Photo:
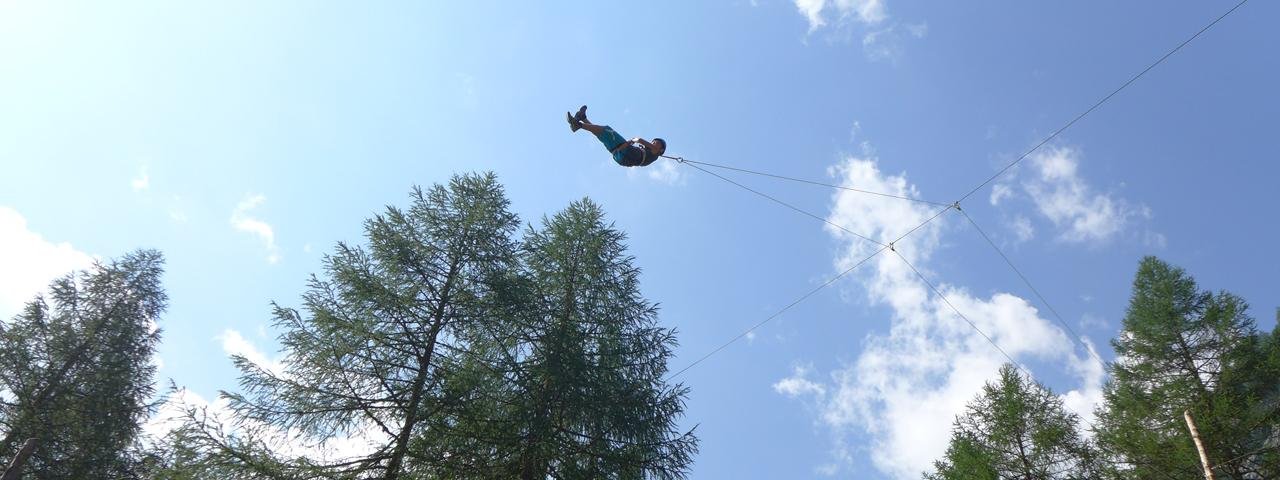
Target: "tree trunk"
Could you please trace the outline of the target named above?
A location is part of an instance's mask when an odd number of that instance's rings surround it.
[[[1197,449],[1204,472],[1205,480],[1215,480],[1210,463],[1196,427],[1189,410],[1184,410],[1184,417],[1188,427],[1191,436]]]
[[[461,260],[456,258],[451,264],[438,301],[431,328],[428,333],[428,343],[426,351],[418,358],[419,368],[412,387],[412,391],[409,403],[406,407],[404,423],[395,440],[396,444],[392,452],[388,466],[384,476],[384,480],[394,480],[399,477],[403,462],[414,427],[418,420],[418,413],[434,353],[438,337],[446,321],[445,314],[446,305],[450,299],[451,289],[458,274],[457,270]]]
[[[17,480],[21,479],[23,467],[28,458],[33,454],[37,444],[36,438],[28,438],[17,453],[4,473],[0,480]]]

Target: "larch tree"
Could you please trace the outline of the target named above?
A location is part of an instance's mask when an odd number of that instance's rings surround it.
[[[471,323],[478,328],[469,332],[473,354],[459,365],[450,387],[467,406],[454,417],[441,416],[434,419],[463,434],[443,441],[425,442],[424,456],[453,460],[440,473],[442,477],[509,479],[685,478],[698,442],[693,433],[676,429],[687,388],[663,380],[675,341],[674,331],[657,325],[657,308],[639,293],[639,272],[626,252],[623,233],[604,223],[604,214],[598,205],[583,199],[526,231],[520,252],[520,268],[505,277],[484,304],[488,320]]]
[[[448,425],[430,419],[449,417],[451,409],[464,407],[447,396],[447,376],[467,350],[461,330],[466,328],[474,309],[466,304],[485,296],[492,278],[514,268],[516,219],[494,174],[455,176],[448,184],[413,190],[411,207],[406,210],[392,207],[364,224],[368,248],[341,244],[324,261],[324,276],[312,278],[303,297],[303,311],[277,306],[273,311],[283,350],[281,368],[273,369],[241,357],[233,358],[241,373],[242,393],[223,393],[235,418],[231,427],[192,411],[187,423],[196,437],[183,440],[200,448],[193,459],[207,466],[239,471],[242,478],[429,478],[432,464],[443,459],[418,456],[412,444],[448,437],[448,432],[427,430]],[[324,445],[332,439],[352,436],[369,440],[367,451],[319,457],[292,447]],[[285,440],[273,442],[273,431]]]
[[[1081,435],[1078,427],[1079,417],[1065,409],[1062,400],[1044,386],[1025,376],[1013,364],[1005,364],[999,371],[998,378],[984,386],[982,391],[955,420],[950,443],[944,457],[935,463],[935,473],[925,474],[926,479],[939,480],[1020,479],[1093,479],[1099,476],[1096,451]]]
[[[342,245],[326,260],[324,277],[312,279],[301,312],[277,306],[274,313],[285,355],[276,369],[239,358],[242,392],[224,394],[235,417],[232,422],[194,410],[159,461],[175,479],[212,472],[228,478],[359,478],[363,479],[508,478],[684,478],[698,443],[694,434],[676,428],[688,389],[664,379],[675,342],[675,331],[657,325],[657,307],[639,295],[639,271],[626,253],[623,233],[605,224],[602,209],[588,201],[577,202],[516,241],[517,221],[493,175],[458,176],[448,185],[417,192],[408,212],[393,208],[366,223],[367,249]],[[372,439],[366,451],[330,457],[297,450],[355,434]]]
[[[524,479],[651,478],[684,478],[698,446],[692,431],[681,432],[677,425],[688,389],[681,384],[669,384],[664,378],[676,339],[674,330],[657,325],[657,306],[642,297],[639,287],[639,270],[625,250],[625,234],[605,223],[603,209],[589,200],[579,201],[527,231],[521,251],[524,305],[518,323],[519,349],[501,357],[509,361],[500,370],[514,371],[513,402],[501,409],[518,441],[507,445],[512,476]]]
[[[7,323],[0,323],[0,389],[6,393],[0,400],[0,429],[5,433],[0,443],[0,458],[9,459],[26,438],[35,438],[38,445],[25,467],[26,478],[47,479],[86,478],[126,478],[136,475],[140,456],[139,437],[141,425],[151,411],[154,390],[152,358],[159,339],[158,319],[168,300],[162,286],[163,256],[155,250],[139,250],[112,261],[95,263],[90,269],[57,279],[51,284],[48,296],[37,296],[21,313]]]
[[[1230,293],[1201,291],[1189,274],[1152,256],[1143,259],[1135,276],[1131,299],[1120,334],[1112,341],[1118,359],[1109,366],[1110,378],[1104,389],[1104,403],[1098,412],[1097,438],[1115,466],[1113,474],[1125,478],[1199,478],[1202,466],[1184,420],[1183,411],[1189,411],[1195,420],[1211,463],[1222,478],[1274,478],[1279,475],[1273,454],[1266,456],[1268,441],[1273,448],[1280,423],[1274,400],[1279,378],[1266,360],[1267,338],[1258,334],[1244,299]]]

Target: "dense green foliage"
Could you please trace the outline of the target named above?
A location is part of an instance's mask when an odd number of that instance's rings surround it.
[[[950,445],[943,459],[935,463],[936,473],[925,477],[938,480],[1021,478],[1048,479],[1078,479],[1097,478],[1098,470],[1095,451],[1081,436],[1077,428],[1078,416],[1066,410],[1061,400],[1046,388],[1021,373],[1014,365],[1006,364],[1000,370],[997,380],[986,385],[978,396],[955,421]]]
[[[663,380],[675,333],[656,326],[656,309],[639,295],[638,272],[625,252],[622,233],[605,225],[602,210],[588,201],[578,202],[516,241],[517,221],[493,175],[456,176],[448,185],[414,191],[410,209],[391,208],[366,223],[367,248],[341,244],[326,258],[324,275],[311,280],[300,311],[277,306],[274,313],[285,356],[276,371],[239,357],[242,393],[223,393],[234,415],[234,426],[196,409],[188,412],[186,425],[168,439],[159,461],[170,479],[212,474],[230,478],[644,478],[683,478],[697,440],[673,427],[683,408],[684,386],[666,386]],[[353,437],[370,445],[364,452],[321,455],[307,447]]]
[[[484,412],[464,420],[462,426],[496,432],[499,440],[491,444],[495,469],[488,473],[495,478],[645,478],[683,478],[697,444],[692,434],[676,432],[675,421],[683,409],[684,386],[667,387],[663,380],[675,340],[674,331],[658,327],[656,307],[639,296],[638,270],[625,252],[622,233],[605,224],[602,209],[586,200],[575,203],[526,234],[521,248],[519,276],[508,291],[522,308],[509,314],[513,320],[491,345],[498,346],[497,364],[485,368],[502,372],[511,381],[499,386],[499,399]]]
[[[1207,453],[1221,478],[1275,478],[1280,475],[1275,450],[1280,440],[1280,419],[1275,401],[1280,377],[1267,359],[1268,351],[1275,349],[1274,336],[1259,335],[1244,300],[1228,292],[1202,292],[1188,273],[1151,256],[1142,261],[1134,280],[1131,301],[1120,333],[1112,342],[1118,359],[1109,366],[1110,378],[1104,390],[1105,400],[1097,419],[1098,440],[1118,465],[1115,473],[1126,478],[1163,478],[1169,474],[1199,476],[1200,460],[1189,437],[1182,412],[1189,410],[1195,419]]]
[[[25,466],[26,479],[127,478],[137,474],[140,455],[136,447],[141,423],[149,413],[154,394],[152,356],[160,336],[155,321],[166,306],[166,296],[160,284],[164,260],[159,252],[143,249],[111,262],[96,264],[89,270],[54,280],[47,299],[41,295],[27,305],[25,311],[0,327],[0,390],[6,393],[0,404],[0,429],[5,433],[0,443],[0,458],[10,459],[26,438],[37,438],[38,447]]]
[[[1184,419],[1184,411],[1193,416],[1215,475],[1220,479],[1280,478],[1280,326],[1268,334],[1258,332],[1243,299],[1230,293],[1201,291],[1187,272],[1150,256],[1140,262],[1121,332],[1112,342],[1117,360],[1108,365],[1109,375],[1090,441],[1081,440],[1074,430],[1076,421],[1046,389],[1021,379],[1009,365],[1002,369],[999,381],[989,386],[956,422],[949,449],[930,478],[1038,478],[1203,479],[1202,465]],[[1048,448],[1066,462],[1041,454]]]
[[[503,479],[686,478],[699,442],[692,432],[676,428],[689,389],[665,380],[677,335],[659,324],[657,306],[640,295],[639,270],[627,252],[625,235],[608,223],[600,206],[583,199],[523,231],[494,175],[459,175],[447,184],[414,190],[408,209],[392,207],[364,222],[366,245],[338,244],[308,283],[298,309],[275,305],[272,311],[283,352],[279,365],[264,365],[236,356],[241,388],[223,393],[220,406],[187,409],[164,438],[145,439],[139,434],[155,400],[152,358],[160,334],[155,322],[168,301],[160,283],[163,258],[145,249],[59,280],[0,328],[0,458],[10,459],[26,438],[40,440],[23,478],[286,479]],[[1012,365],[1005,365],[955,420],[948,449],[926,479],[1199,479],[1203,472],[1182,413],[1193,414],[1217,479],[1280,478],[1280,328],[1260,333],[1243,299],[1228,292],[1202,291],[1187,272],[1150,256],[1140,262],[1111,365],[1094,424],[1084,426],[1056,395]]]

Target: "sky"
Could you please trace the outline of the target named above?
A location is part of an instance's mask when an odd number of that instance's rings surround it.
[[[390,205],[406,205],[413,185],[433,185],[461,172],[496,171],[522,221],[534,224],[577,199],[591,197],[627,235],[647,298],[661,304],[661,322],[680,331],[672,370],[682,369],[879,249],[849,232],[887,243],[937,212],[928,204],[710,169],[821,218],[807,217],[701,171],[666,160],[644,168],[619,168],[589,134],[568,132],[562,113],[587,103],[590,118],[630,137],[665,137],[674,156],[950,204],[1236,3],[1232,2],[905,2],[893,0],[529,3],[495,2],[0,2],[0,317],[8,318],[55,276],[144,247],[165,253],[170,307],[161,320],[158,381],[185,387],[185,399],[215,403],[219,391],[238,388],[229,353],[279,365],[270,301],[296,307],[306,281],[337,242],[362,243],[362,221]],[[1106,375],[1093,355],[1109,361],[1139,259],[1153,254],[1186,269],[1207,289],[1233,291],[1248,300],[1260,328],[1274,328],[1279,270],[1276,181],[1280,174],[1271,131],[1280,112],[1280,57],[1273,54],[1280,3],[1250,2],[1000,177],[916,232],[676,378],[692,388],[682,423],[702,439],[692,478],[917,478],[945,448],[951,421],[1006,359],[973,329],[977,327],[1088,420]],[[1049,302],[1047,307],[982,238],[976,223]]]

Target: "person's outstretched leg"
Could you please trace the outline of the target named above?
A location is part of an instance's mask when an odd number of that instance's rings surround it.
[[[623,160],[622,153],[618,147],[626,143],[626,139],[607,125],[596,125],[586,121],[578,122],[579,128],[591,132],[611,155],[618,164],[626,166]]]
[[[587,131],[593,134],[593,135],[600,136],[606,126],[601,126],[589,123],[589,122],[584,120],[579,122],[579,128]]]

